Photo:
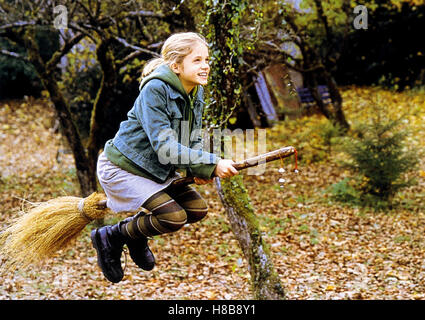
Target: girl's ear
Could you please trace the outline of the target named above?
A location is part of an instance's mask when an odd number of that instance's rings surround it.
[[[173,62],[170,66],[171,70],[177,74],[181,73],[180,72],[179,64],[175,62]]]

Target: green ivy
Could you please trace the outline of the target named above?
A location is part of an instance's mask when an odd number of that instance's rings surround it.
[[[257,10],[253,4],[249,4],[247,0],[208,0],[206,3],[207,10],[205,20],[202,26],[202,31],[210,45],[211,64],[210,83],[207,92],[207,101],[208,103],[204,117],[208,128],[219,128],[224,129],[227,125],[234,111],[239,107],[243,90],[241,79],[241,73],[244,65],[243,56],[245,50],[253,50],[255,47],[256,36],[255,31],[248,37],[242,35],[242,31],[248,30],[245,22],[248,17],[254,17],[252,30],[257,30],[257,25],[261,22],[262,13]]]

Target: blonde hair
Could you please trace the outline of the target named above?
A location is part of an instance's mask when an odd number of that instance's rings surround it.
[[[184,33],[176,33],[170,36],[164,43],[161,50],[161,57],[150,60],[144,67],[142,73],[142,79],[154,71],[158,66],[166,64],[170,66],[174,63],[181,63],[185,57],[191,53],[193,49],[193,46],[197,43],[201,43],[208,47],[206,39],[201,35],[197,33],[191,32]]]

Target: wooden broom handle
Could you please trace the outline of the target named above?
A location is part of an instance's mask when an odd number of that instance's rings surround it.
[[[265,163],[279,159],[288,157],[296,153],[296,149],[290,145],[289,147],[285,147],[263,154],[238,162],[234,163],[233,166],[235,168],[239,171],[240,170],[256,166],[260,164]],[[194,183],[194,176],[186,177],[177,179],[172,182],[172,185],[176,187],[181,186],[188,185]]]

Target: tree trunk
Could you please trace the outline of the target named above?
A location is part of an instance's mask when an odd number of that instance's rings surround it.
[[[308,70],[315,65],[319,65],[321,66],[303,74],[306,86],[310,91],[321,113],[334,125],[338,125],[344,133],[349,130],[350,126],[345,117],[342,107],[342,98],[336,83],[333,77],[323,64],[319,56],[314,49],[309,47],[307,43],[302,38],[303,54],[303,69]],[[329,90],[329,95],[332,102],[332,110],[324,103],[318,91],[318,78],[322,78]]]
[[[206,24],[210,28],[207,36],[212,43],[212,52],[214,52],[214,61],[212,67],[212,97],[217,102],[214,110],[210,110],[209,117],[218,120],[218,126],[225,128],[232,112],[239,106],[241,99],[241,70],[238,57],[243,51],[243,45],[240,38],[240,20],[246,12],[247,5],[243,0],[233,1],[226,1],[221,0],[209,2],[208,16]],[[258,221],[243,184],[241,176],[236,176],[223,182],[216,178],[216,186],[233,231],[247,260],[255,299],[284,299],[284,292],[274,268],[265,243],[262,239]]]
[[[75,124],[71,119],[71,115],[68,106],[63,97],[59,89],[55,80],[48,76],[40,74],[39,75],[44,86],[49,93],[55,108],[63,130],[63,132],[72,151],[74,157],[77,177],[79,182],[82,196],[85,197],[96,191],[96,181],[95,168],[90,166],[82,143]]]
[[[80,185],[82,197],[86,197],[97,189],[95,170],[88,165],[87,157],[77,128],[75,124],[72,120],[68,105],[59,88],[54,74],[54,70],[49,70],[46,64],[41,57],[40,51],[34,37],[34,30],[27,30],[24,40],[28,53],[28,57],[40,78],[45,89],[49,92],[50,98],[54,106],[65,136],[74,156],[77,177]]]
[[[295,21],[295,17],[292,12],[284,11],[284,19],[290,26],[293,31],[299,38],[299,47],[302,54],[302,64],[300,69],[309,71],[304,71],[303,74],[305,85],[310,91],[321,113],[335,125],[337,125],[345,132],[349,131],[350,126],[345,117],[342,107],[342,98],[334,78],[323,63],[322,59],[313,46],[310,46],[305,37],[303,31],[300,31]],[[323,102],[320,95],[317,90],[318,82],[318,78],[325,82],[328,88],[331,101],[332,101],[333,110],[327,107]],[[328,41],[330,41],[330,30],[327,24],[320,1],[314,1],[318,7],[318,12],[325,26]]]
[[[111,44],[111,40],[104,38],[106,39],[102,39],[96,50],[96,54],[102,70],[102,75],[101,82],[93,107],[90,125],[90,133],[87,146],[88,152],[88,162],[90,166],[95,169],[97,164],[97,160],[99,151],[104,145],[111,131],[108,124],[114,123],[108,118],[112,116],[116,101],[116,88],[117,74],[115,66],[114,57],[112,52],[109,48]]]
[[[217,190],[224,207],[233,232],[237,238],[245,258],[248,262],[248,267],[251,277],[251,282],[254,298],[260,300],[277,300],[285,298],[284,291],[280,282],[278,274],[274,271],[274,267],[269,252],[268,245],[263,241],[254,209],[251,204],[246,190],[243,186],[242,179],[239,175],[226,180],[215,179]]]
[[[345,117],[342,107],[343,100],[334,78],[326,69],[323,73],[328,87],[328,88],[332,103],[334,109],[333,118],[334,123],[339,125],[343,132],[347,132],[350,128],[350,126]]]

